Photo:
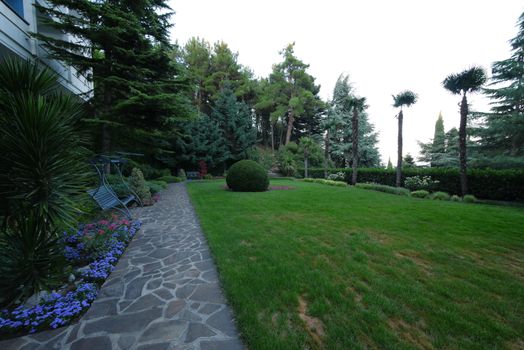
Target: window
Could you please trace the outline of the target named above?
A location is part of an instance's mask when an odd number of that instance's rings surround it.
[[[9,7],[22,18],[24,17],[23,4],[23,0],[4,0],[2,1],[6,2]]]

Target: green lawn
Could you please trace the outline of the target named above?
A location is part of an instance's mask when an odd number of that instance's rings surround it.
[[[227,296],[235,312],[238,325],[249,349],[417,349],[524,349],[524,209],[417,199],[352,188],[341,188],[295,181],[272,181],[272,185],[291,185],[295,189],[253,193],[237,193],[223,190],[223,181],[191,182],[188,188],[217,263]]]

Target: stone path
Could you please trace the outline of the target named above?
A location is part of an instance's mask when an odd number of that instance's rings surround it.
[[[173,184],[161,194],[161,200],[152,207],[135,209],[134,214],[143,222],[143,226],[118,263],[115,270],[103,286],[96,301],[76,325],[0,342],[0,350],[54,349],[77,350],[104,350],[108,349],[157,350],[174,349],[229,350],[244,349],[233,321],[232,314],[225,300],[219,284],[217,272],[184,184]]]

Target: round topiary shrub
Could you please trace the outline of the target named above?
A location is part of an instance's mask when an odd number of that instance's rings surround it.
[[[226,179],[228,187],[234,191],[245,192],[256,192],[267,191],[269,184],[269,178],[265,169],[255,161],[249,160],[242,160],[232,165],[228,171]]]

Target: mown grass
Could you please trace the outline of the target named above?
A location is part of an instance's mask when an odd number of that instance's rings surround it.
[[[524,345],[524,209],[408,198],[355,188],[341,188],[295,181],[272,181],[272,185],[289,185],[295,189],[257,193],[237,193],[223,190],[223,180],[187,184],[188,188],[219,269],[224,288],[235,313],[238,325],[249,349],[489,349],[522,349]]]

